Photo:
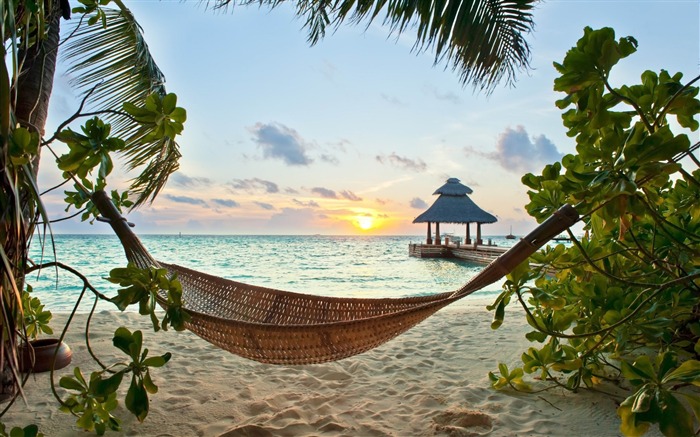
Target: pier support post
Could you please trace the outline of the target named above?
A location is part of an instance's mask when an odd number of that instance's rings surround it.
[[[431,222],[427,222],[427,236],[426,243],[427,245],[431,245],[432,243],[431,226]]]
[[[439,226],[440,222],[436,222],[436,230],[435,243],[436,245],[440,245],[441,243],[440,231]]]

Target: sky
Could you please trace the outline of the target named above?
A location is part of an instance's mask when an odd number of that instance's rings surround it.
[[[531,70],[519,74],[513,86],[502,84],[488,95],[460,83],[458,74],[443,64],[434,65],[433,52],[413,52],[414,35],[409,31],[398,37],[382,24],[342,25],[313,47],[307,43],[307,32],[288,4],[274,10],[238,6],[224,13],[208,10],[198,1],[133,1],[125,1],[142,27],[152,54],[167,78],[166,89],[177,94],[179,103],[189,115],[179,142],[182,154],[179,168],[155,202],[128,214],[138,233],[241,234],[424,235],[426,224],[411,224],[436,198],[432,193],[452,176],[473,189],[472,201],[498,218],[498,223],[483,226],[484,235],[525,234],[537,225],[525,212],[527,189],[519,180],[527,172],[539,173],[543,166],[575,151],[574,139],[567,137],[555,101],[563,96],[553,91],[554,67],[583,34],[583,27],[614,27],[617,37],[634,36],[639,42],[638,51],[615,67],[611,81],[617,85],[638,83],[643,70],[682,72],[688,80],[700,74],[700,2],[696,0],[552,0],[539,3],[534,13],[535,30],[526,37],[532,51]],[[64,64],[60,64],[51,102],[48,133],[78,108],[79,96],[70,87]],[[105,225],[90,225],[74,219],[53,224],[55,233],[109,233]],[[55,219],[67,216],[61,188],[43,196],[49,212]],[[61,179],[51,159],[43,159],[39,187],[51,187]],[[108,179],[111,188],[122,190],[130,176],[120,168]],[[465,226],[444,224],[440,230],[462,235]],[[697,132],[688,134],[694,142],[699,139]]]

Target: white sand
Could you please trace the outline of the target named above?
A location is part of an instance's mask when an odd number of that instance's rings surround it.
[[[520,354],[530,345],[523,335],[528,330],[521,315],[510,310],[503,326],[494,332],[490,328],[491,314],[484,309],[486,301],[469,300],[464,304],[443,310],[409,332],[370,352],[335,363],[308,366],[286,367],[261,364],[238,357],[216,348],[188,332],[153,332],[147,319],[134,314],[100,313],[92,323],[92,347],[108,364],[122,354],[110,344],[114,330],[120,325],[143,330],[151,354],[172,351],[173,359],[163,368],[154,370],[154,379],[161,391],[151,397],[150,412],[144,423],[138,423],[121,405],[115,412],[122,420],[123,431],[119,433],[108,431],[106,435],[183,436],[305,436],[309,435],[352,436],[416,436],[439,435],[468,436],[619,436],[615,401],[609,397],[586,391],[576,394],[558,390],[531,395],[490,389],[488,375],[501,361],[512,367],[520,364]],[[11,426],[36,423],[47,436],[72,436],[79,433],[72,416],[58,411],[56,402],[48,388],[48,372],[31,378],[26,387],[29,406],[19,400],[2,420]],[[85,315],[79,315],[65,340],[73,350],[73,364],[57,373],[61,376],[77,364],[85,374],[97,369],[88,354],[82,337]],[[56,323],[65,319],[65,315],[55,315]]]

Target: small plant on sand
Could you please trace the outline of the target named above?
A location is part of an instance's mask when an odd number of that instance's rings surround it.
[[[505,306],[515,299],[525,310],[527,322],[533,329],[526,337],[536,344],[522,354],[522,367],[512,370],[502,365],[500,374],[490,373],[494,387],[526,388],[521,378],[526,374],[537,374],[540,380],[574,391],[582,387],[593,387],[603,380],[616,380],[633,393],[619,405],[620,429],[625,435],[641,435],[654,423],[666,435],[695,435],[700,425],[700,397],[694,386],[700,385],[700,219],[700,161],[692,154],[699,146],[691,143],[686,132],[677,134],[672,131],[697,131],[700,108],[696,78],[685,84],[681,73],[644,71],[639,84],[615,87],[610,81],[613,66],[636,51],[637,41],[631,37],[616,39],[613,29],[585,29],[584,35],[556,68],[560,74],[553,88],[567,95],[557,103],[570,137],[575,137],[577,153],[545,167],[541,175],[526,174],[521,180],[530,190],[527,211],[540,222],[565,203],[573,204],[583,217],[584,231],[582,238],[569,231],[571,244],[549,247],[532,256],[529,265],[523,265],[509,275],[503,291],[490,308],[495,311],[494,328],[503,321]]]
[[[24,310],[23,315],[26,334],[26,338],[34,340],[42,333],[52,335],[53,331],[49,324],[52,317],[52,313],[45,309],[39,298],[30,296],[33,289],[31,285],[27,284],[26,288],[22,294],[22,306]]]
[[[85,430],[94,431],[99,435],[103,435],[107,429],[118,431],[120,427],[120,420],[111,414],[118,404],[116,392],[126,374],[131,373],[132,377],[125,399],[125,406],[140,422],[145,419],[149,410],[148,393],[155,394],[159,390],[150,375],[150,368],[163,367],[170,359],[172,354],[166,353],[160,356],[148,357],[148,349],[142,349],[143,337],[142,332],[138,330],[132,333],[126,327],[119,327],[114,335],[113,344],[131,358],[132,363],[119,363],[109,368],[92,373],[88,383],[79,368],[75,368],[72,376],[63,376],[60,381],[60,387],[74,392],[62,404],[61,410],[78,416],[77,425]]]

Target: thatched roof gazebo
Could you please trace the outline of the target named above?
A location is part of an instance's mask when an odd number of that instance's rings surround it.
[[[439,194],[438,199],[424,212],[414,219],[412,223],[428,223],[426,244],[433,244],[431,229],[431,222],[435,222],[436,230],[435,245],[441,245],[439,223],[453,223],[466,224],[466,233],[465,244],[471,244],[469,223],[477,223],[477,232],[475,244],[482,244],[481,235],[481,223],[495,223],[497,218],[479,207],[467,196],[473,192],[467,185],[461,184],[458,178],[449,178],[444,185],[436,190],[433,194]]]

